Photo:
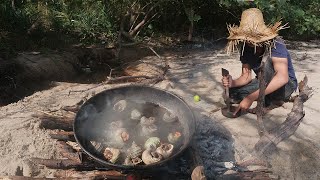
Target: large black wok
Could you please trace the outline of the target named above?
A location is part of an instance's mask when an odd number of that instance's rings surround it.
[[[86,153],[97,161],[109,168],[128,170],[152,168],[163,165],[166,162],[171,160],[180,154],[188,147],[195,129],[195,118],[189,106],[179,97],[169,92],[152,87],[142,86],[126,86],[122,87],[106,90],[90,98],[80,109],[76,116],[74,123],[74,130],[75,138],[84,152]],[[97,152],[90,141],[93,139],[101,138],[101,131],[103,131],[101,123],[111,121],[108,117],[113,115],[111,114],[107,114],[107,118],[101,119],[95,115],[105,111],[112,112],[107,110],[112,109],[115,102],[123,99],[133,101],[143,101],[157,104],[167,109],[176,114],[183,128],[182,134],[183,132],[182,146],[172,155],[167,159],[161,161],[155,164],[143,165],[128,166],[120,164],[113,164],[104,159],[102,154]]]

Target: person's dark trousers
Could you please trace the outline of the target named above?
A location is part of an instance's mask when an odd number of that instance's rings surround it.
[[[270,94],[265,96],[265,106],[269,106],[272,102],[273,101],[287,101],[290,97],[290,96],[295,90],[295,88],[294,81],[289,78],[289,79],[288,83],[279,89],[274,92]],[[255,91],[259,89],[259,81],[257,76],[255,79],[254,79],[248,84],[244,86],[240,87],[230,88],[230,97],[234,103],[238,103],[247,96]],[[269,57],[266,62],[265,64],[264,75],[266,83],[269,84],[271,80],[275,74],[275,70],[274,70],[271,58]]]

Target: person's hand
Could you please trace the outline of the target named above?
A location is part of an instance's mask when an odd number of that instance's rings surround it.
[[[235,116],[239,111],[247,111],[250,107],[254,101],[254,100],[247,96],[247,97],[242,100],[236,110],[233,115]]]
[[[233,80],[232,81],[232,76],[230,75],[226,76],[223,76],[221,80],[224,87],[231,87],[232,82]]]

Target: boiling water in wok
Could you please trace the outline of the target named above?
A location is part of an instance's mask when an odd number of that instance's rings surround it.
[[[126,158],[132,153],[140,152],[138,159],[142,158],[142,152],[146,151],[145,145],[147,140],[151,141],[155,139],[154,137],[158,138],[161,142],[154,148],[158,148],[162,144],[172,144],[173,146],[172,154],[178,151],[183,144],[183,128],[177,116],[172,112],[156,104],[149,102],[127,100],[121,99],[109,105],[112,107],[105,108],[100,112],[94,112],[96,121],[90,121],[95,123],[88,124],[89,129],[94,129],[87,138],[88,139],[89,146],[94,154],[102,159],[112,163],[126,165],[143,165],[148,163],[140,161],[133,164],[126,162]],[[109,159],[117,153],[120,155],[115,159]],[[166,159],[163,156],[160,161]],[[138,146],[142,149],[136,150]],[[135,147],[132,148],[134,141]],[[151,150],[156,152],[156,149]],[[111,155],[109,158],[108,153]]]

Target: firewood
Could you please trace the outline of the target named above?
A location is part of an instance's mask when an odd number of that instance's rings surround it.
[[[75,168],[81,166],[82,166],[81,163],[71,160],[67,159],[58,159],[60,160],[53,159],[49,159],[33,158],[29,159],[36,164],[38,164],[43,165],[49,168],[56,169],[68,169]]]
[[[73,132],[65,131],[56,131],[58,132],[53,132],[49,134],[50,137],[54,139],[65,141],[75,141],[74,134]]]
[[[291,136],[296,130],[300,124],[303,119],[304,115],[305,115],[303,109],[303,103],[307,101],[311,96],[313,91],[312,88],[308,87],[307,84],[308,79],[305,75],[303,82],[302,80],[299,84],[299,97],[295,98],[291,112],[288,115],[285,121],[279,126],[278,126],[273,129],[268,133],[261,137],[259,141],[256,143],[255,148],[256,151],[259,155],[269,153],[272,149],[273,146],[274,148],[277,144]]]
[[[60,151],[60,154],[64,157],[79,163],[81,163],[81,161],[78,153],[74,151],[71,147],[64,142],[62,141],[58,141],[57,144]]]
[[[32,177],[18,176],[0,176],[0,179],[5,180],[45,180],[49,179],[47,180],[51,180],[54,178],[36,178]]]
[[[109,179],[107,178],[116,179],[125,179],[125,175],[122,174],[118,171],[111,170],[105,171],[83,171],[67,170],[58,170],[58,171],[54,173],[54,176],[58,178],[81,178],[81,179],[85,178],[100,179]]]

